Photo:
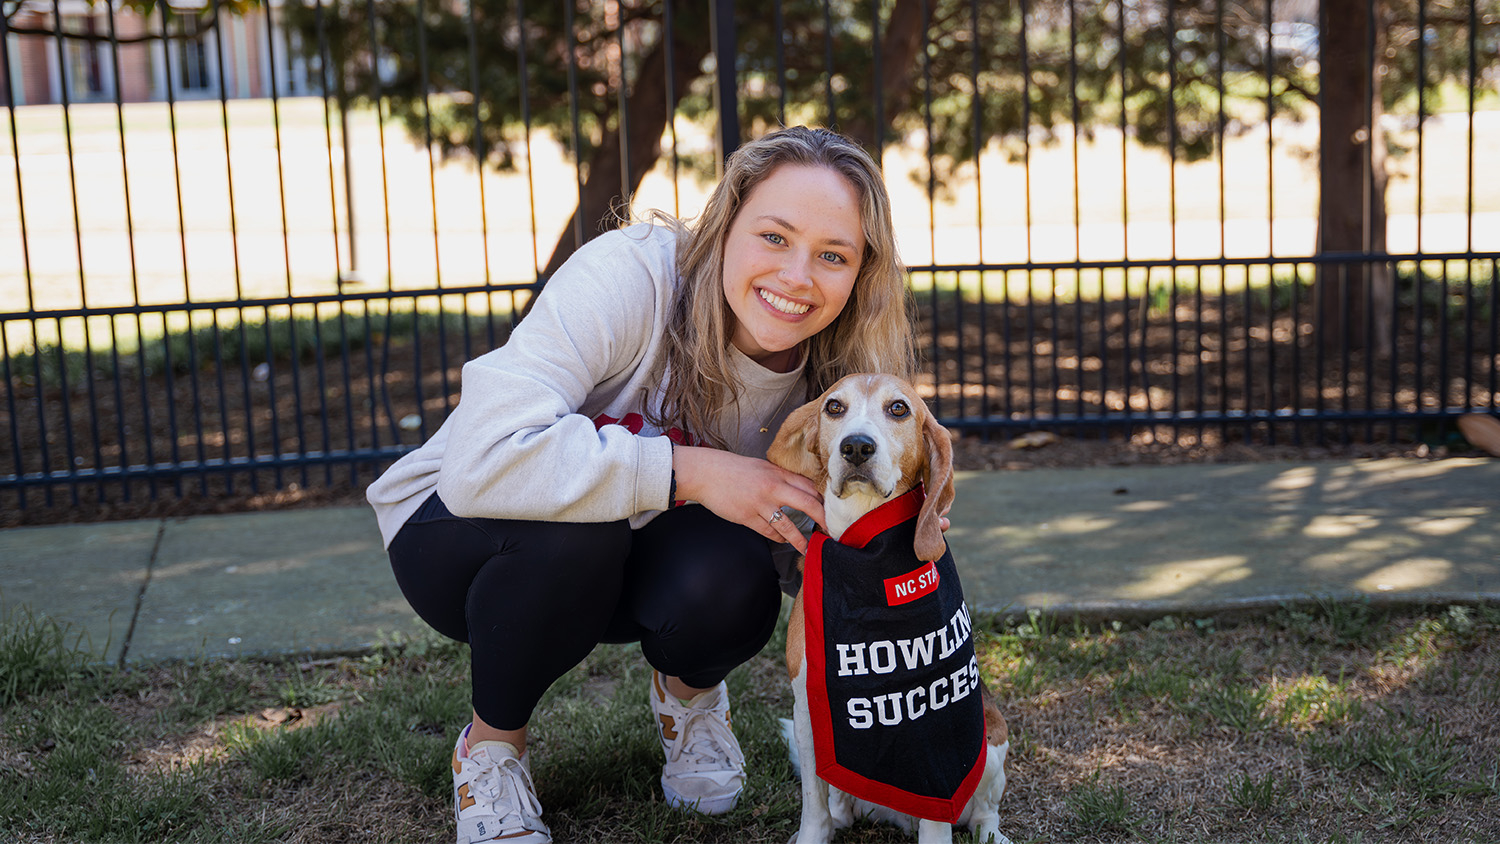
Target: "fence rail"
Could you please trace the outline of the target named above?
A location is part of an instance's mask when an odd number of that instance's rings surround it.
[[[456,403],[462,361],[502,342],[553,269],[624,204],[692,216],[727,149],[780,123],[830,124],[867,143],[884,164],[915,299],[925,363],[919,385],[949,427],[987,433],[1038,428],[1194,442],[1445,442],[1455,416],[1498,409],[1500,208],[1482,162],[1500,157],[1500,0],[1252,0],[1248,1],[914,0],[683,4],[667,0],[591,3],[272,0],[236,17],[225,7],[7,0],[0,8],[0,77],[9,173],[0,174],[0,432],[0,493],[14,509],[95,507],[163,496],[238,497],[317,488],[356,488],[430,434]]]

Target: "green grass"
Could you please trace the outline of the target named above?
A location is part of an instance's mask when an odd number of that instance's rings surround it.
[[[1096,772],[1088,782],[1075,788],[1066,796],[1065,801],[1077,823],[1085,833],[1104,834],[1122,834],[1132,832],[1136,825],[1133,807],[1124,786],[1100,785],[1100,774]]]
[[[445,332],[451,344],[468,334],[478,353],[500,343],[509,335],[510,314],[483,315],[449,311],[386,310],[381,304],[366,312],[350,308],[344,313],[312,313],[310,308],[294,313],[286,306],[260,313],[243,313],[230,308],[208,314],[201,311],[188,323],[163,331],[158,317],[154,332],[149,326],[138,335],[133,318],[113,317],[117,331],[111,332],[108,318],[91,318],[90,334],[94,346],[86,352],[83,344],[43,340],[28,347],[10,349],[9,374],[26,384],[40,383],[57,389],[65,377],[70,384],[82,384],[88,377],[103,379],[157,375],[169,371],[178,376],[219,363],[225,368],[272,366],[365,354],[367,346],[378,361],[386,336],[405,343],[415,336],[434,338]],[[108,345],[113,337],[117,353]]]
[[[1001,830],[1015,841],[1493,841],[1500,831],[1500,738],[1489,726],[1500,707],[1500,610],[1490,607],[1442,607],[1402,613],[1322,600],[1231,625],[1216,619],[1170,618],[1143,625],[1088,625],[1039,612],[1013,623],[976,618],[981,665],[1011,728],[1010,787],[1001,809]],[[296,662],[232,660],[118,668],[99,664],[91,644],[51,621],[13,610],[0,627],[0,674],[9,684],[0,705],[0,839],[115,842],[372,840],[397,842],[451,840],[449,752],[469,711],[467,650],[427,631],[391,636],[365,657]],[[559,841],[785,842],[796,828],[801,797],[775,722],[792,707],[780,659],[784,626],[763,653],[729,677],[736,724],[751,774],[740,808],[721,818],[702,818],[667,809],[659,792],[660,750],[645,711],[648,669],[633,646],[603,646],[549,690],[532,724],[533,766],[545,815]],[[862,822],[838,834],[839,843],[910,840],[891,827]]]
[[[74,634],[56,620],[46,616],[37,616],[25,607],[6,609],[0,616],[0,691],[0,707],[8,707],[30,696],[68,687],[73,683],[91,679],[100,672],[90,656],[92,650],[82,633]]]

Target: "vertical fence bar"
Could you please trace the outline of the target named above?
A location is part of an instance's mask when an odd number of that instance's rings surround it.
[[[1416,225],[1416,252],[1423,252],[1425,175],[1425,133],[1427,82],[1427,0],[1418,0],[1417,6],[1418,24],[1415,40],[1417,48],[1417,101],[1418,109],[1416,131],[1415,203]]]
[[[315,0],[316,27],[319,45],[319,61],[328,167],[330,212],[336,286],[341,296],[346,278],[342,273],[338,227],[337,185],[333,157],[330,69],[336,74],[337,94],[340,117],[340,135],[344,152],[345,191],[350,242],[350,281],[357,280],[352,177],[352,151],[349,138],[345,73],[342,66],[333,69],[332,53],[328,41],[325,12],[322,0]],[[356,447],[356,423],[352,405],[353,388],[345,308],[342,298],[338,303],[338,313],[346,423],[347,447],[352,454]],[[299,454],[305,458],[306,450],[300,382],[300,355],[296,338],[296,311],[290,311],[289,327],[292,339],[291,361],[297,436]],[[319,380],[321,386],[323,363],[320,308],[313,305],[313,322],[316,339]],[[358,482],[357,462],[350,460],[350,484]],[[307,485],[307,467],[305,461],[301,467],[302,484]],[[368,304],[366,304],[366,335],[368,339]],[[326,413],[322,421],[327,426]],[[373,404],[369,411],[373,417]],[[337,13],[336,0],[333,9]]]
[[[81,308],[86,311],[88,304],[83,256],[81,220],[79,215],[71,121],[68,64],[66,57],[64,28],[58,0],[53,0],[52,6],[57,32],[55,40],[57,60],[59,64],[62,114],[67,155],[70,193]],[[67,371],[66,344],[63,321],[59,316],[56,320],[57,338],[57,354],[61,384],[60,388],[70,493],[74,507],[79,505],[77,469],[83,459],[76,454]],[[97,426],[97,412],[92,381],[87,375],[93,370],[90,332],[88,320],[84,317],[82,323],[84,333],[85,379],[88,383],[90,419]],[[103,492],[101,483],[99,493],[101,500]],[[102,459],[95,462],[96,467]]]
[[[1362,389],[1365,399],[1365,410],[1367,414],[1364,437],[1366,441],[1373,440],[1374,420],[1373,422],[1376,358],[1379,344],[1376,333],[1375,282],[1377,274],[1375,265],[1371,263],[1366,265],[1363,275],[1365,288],[1364,295],[1365,305],[1363,319],[1364,354],[1362,359],[1363,369],[1363,382]]]
[[[19,236],[26,295],[25,304],[27,312],[35,309],[28,226],[26,217],[15,96],[15,82],[10,75],[9,27],[7,18],[0,14],[0,74],[5,82],[6,106],[14,169],[17,201]],[[13,386],[7,324],[0,323],[0,352],[5,362],[6,395],[16,477],[23,477],[25,473],[17,409]],[[40,376],[40,349],[36,329],[36,322],[33,318],[29,323],[31,333],[39,436],[38,441],[43,473],[49,468],[43,397],[43,382]],[[24,485],[16,487],[18,505],[23,511],[28,507]],[[52,499],[51,485],[43,485],[44,501],[50,506]]]
[[[1449,264],[1446,260],[1440,262],[1439,285],[1439,296],[1437,300],[1438,344],[1437,409],[1444,410],[1451,406],[1450,391],[1450,338],[1451,332],[1449,291],[1450,287]],[[1440,436],[1447,431],[1446,416],[1440,421],[1439,430]]]
[[[572,148],[574,156],[575,181],[578,200],[578,210],[573,219],[575,249],[584,243],[585,229],[583,219],[585,211],[582,165],[582,142],[579,112],[577,37],[575,4],[570,0],[563,1],[567,46],[567,74]]]
[[[738,109],[738,83],[734,58],[737,54],[737,36],[733,0],[714,0],[710,7],[711,51],[715,58],[715,73],[714,88],[718,114],[718,151],[720,164],[740,145],[740,131]]]
[[[1031,74],[1028,35],[1029,0],[1019,0],[1020,15],[1018,41],[1022,80],[1022,117],[1020,128],[1023,141],[1024,202],[1025,212],[1025,260],[1028,265],[1033,262],[1031,163]],[[1024,308],[1027,370],[1026,386],[1026,415],[1035,418],[1037,414],[1036,401],[1036,358],[1034,338],[1035,323],[1033,285],[1033,271],[1025,270],[1025,304]],[[1011,363],[1007,360],[1007,373]],[[1007,277],[1007,292],[1010,281]],[[1007,342],[1007,356],[1010,347]]]
[[[3,361],[3,371],[0,376],[4,378],[8,427],[10,431],[12,455],[15,476],[19,478],[25,475],[23,463],[20,432],[12,369],[12,355],[8,338],[8,325],[0,321],[0,361]],[[24,485],[17,484],[16,488],[18,508],[23,512],[27,509],[27,504]],[[4,29],[0,27],[0,40],[6,37]]]
[[[432,223],[435,285],[440,291],[443,286],[441,262],[441,246],[436,181],[436,157],[431,118],[431,89],[429,72],[426,0],[418,0],[417,11],[418,66],[421,80],[421,94],[424,137],[428,168],[429,200],[432,213]],[[437,303],[436,328],[439,365],[439,379],[444,419],[450,410],[450,383],[447,359],[447,335],[444,297],[440,293],[435,297]],[[414,297],[414,326],[420,324],[420,311],[419,304]],[[421,437],[427,439],[426,414],[419,411],[422,418]],[[420,381],[422,374],[418,368],[414,375]]]
[[[34,285],[29,242],[29,232],[25,208],[25,197],[14,94],[16,82],[10,77],[9,29],[6,17],[0,14],[0,72],[6,75],[6,102],[13,159],[18,211],[18,230],[25,287],[25,305],[28,312],[35,311]],[[41,348],[36,319],[31,317],[28,321],[31,339],[35,402],[37,411],[38,445],[42,474],[46,473],[50,467],[50,458],[47,443],[43,379],[41,375]],[[25,475],[19,436],[14,434],[16,475],[20,477]],[[43,484],[44,502],[50,507],[53,499],[51,484]],[[17,486],[18,504],[23,509],[27,506],[24,486]],[[19,430],[16,414],[11,412],[12,430]],[[8,395],[11,383],[7,379]],[[4,326],[0,324],[0,332],[5,331]]]
[[[675,41],[675,20],[672,0],[663,0],[663,28],[665,72],[665,107],[670,138],[670,151],[673,197],[673,216],[681,218],[680,184],[680,161],[676,114]],[[778,55],[780,50],[780,27],[777,26]],[[776,12],[780,14],[780,0],[777,1]],[[784,88],[780,96],[784,104]]]
[[[830,0],[823,0],[822,6],[824,29],[824,82],[825,104],[825,124],[832,129],[838,127],[838,114],[834,95],[833,78],[835,73],[833,43],[834,35],[831,12]]]
[[[1493,414],[1500,405],[1500,262],[1492,258],[1490,262],[1489,288],[1490,294],[1489,311],[1490,315],[1489,334],[1489,409]]]
[[[535,210],[535,191],[532,149],[532,118],[529,95],[528,46],[525,0],[517,0],[516,11],[518,26],[518,60],[519,98],[523,124],[524,152],[526,165],[530,237],[533,259],[533,284],[538,286],[541,269],[539,260],[538,233]],[[517,323],[520,310],[517,306],[515,291],[510,292],[510,324],[513,329]],[[535,295],[535,285],[531,295]],[[669,63],[669,81],[671,76]]]
[[[52,6],[57,29],[56,44],[59,67],[62,114],[67,156],[70,194],[81,309],[86,312],[89,308],[83,255],[82,231],[77,192],[76,161],[73,144],[68,66],[65,51],[65,34],[58,0],[53,0]],[[67,370],[66,343],[63,320],[56,318],[57,334],[57,358],[62,379],[61,392],[70,491],[75,507],[79,502],[77,471],[83,460],[75,448]],[[83,377],[87,385],[89,417],[94,430],[94,441],[97,449],[97,405],[95,391],[90,375],[93,371],[92,344],[89,321],[85,315],[82,319],[85,370]],[[101,480],[97,492],[102,501],[103,489]],[[95,467],[99,467],[103,459],[96,454]]]
[[[481,111],[484,93],[481,87],[475,6],[475,0],[466,0],[467,32],[467,45],[474,131],[477,187],[480,210],[481,240],[481,255],[483,267],[483,275],[486,286],[492,283],[488,238],[488,218],[484,176],[487,154],[486,141]],[[465,312],[465,340],[468,340],[466,307]],[[466,359],[471,355],[466,344]]]
[[[376,394],[384,411],[392,442],[400,443],[398,425],[387,386],[394,300],[388,299],[384,302],[385,324],[381,336],[380,380],[377,393],[376,371],[373,344],[370,340],[374,335],[371,325],[371,301],[366,299],[362,310],[366,334],[365,351],[369,405],[371,449],[379,449],[381,444]],[[380,154],[380,170],[385,241],[385,290],[388,295],[393,287],[393,273],[388,179],[385,154],[383,88],[379,75],[379,42],[373,0],[365,0],[364,10],[368,32],[370,72],[377,138]]]
[[[1069,37],[1068,63],[1070,118],[1072,124],[1071,141],[1073,184],[1074,261],[1082,261],[1081,246],[1081,196],[1079,135],[1081,119],[1081,109],[1078,92],[1077,13],[1075,0],[1068,0],[1067,9]],[[1074,351],[1077,363],[1074,380],[1076,392],[1074,407],[1076,416],[1082,418],[1084,405],[1083,364],[1083,321],[1082,269],[1075,269],[1073,276]],[[1054,374],[1057,375],[1060,347],[1054,341]],[[1059,328],[1054,320],[1054,335]],[[1056,298],[1056,287],[1054,283],[1054,302]]]
[[[1374,0],[1367,0],[1366,19],[1366,48],[1364,78],[1369,81],[1369,95],[1363,105],[1367,136],[1360,155],[1361,165],[1362,204],[1361,213],[1363,231],[1362,240],[1363,251],[1370,252],[1376,243],[1384,243],[1384,231],[1377,238],[1373,216],[1375,162],[1374,157],[1375,133],[1382,131],[1375,121],[1376,95],[1375,91],[1377,18]],[[1373,332],[1365,331],[1366,373],[1373,378],[1376,363],[1369,351],[1371,343],[1375,341]],[[1395,270],[1391,274],[1392,310],[1398,310]],[[1366,264],[1361,275],[1372,282],[1375,274],[1374,264]],[[1373,285],[1369,285],[1366,298],[1367,310],[1373,312]],[[1373,379],[1367,383],[1366,394],[1368,400],[1373,401]],[[1397,338],[1393,332],[1391,339],[1391,357],[1395,358]],[[1372,439],[1374,423],[1371,419],[1366,426],[1366,437]]]
[[[1129,126],[1128,117],[1129,84],[1128,63],[1127,17],[1125,0],[1117,0],[1117,13],[1120,97],[1119,116],[1121,192],[1121,259],[1124,266],[1121,271],[1122,363],[1122,411],[1125,418],[1124,437],[1128,441],[1134,436],[1134,427],[1130,420],[1133,413],[1131,397],[1133,384],[1131,371],[1133,356],[1131,337],[1130,250],[1129,178],[1128,173]]]
[[[173,77],[170,18],[167,3],[158,4],[161,23],[161,41],[169,131],[172,149],[174,198],[177,215],[180,252],[182,263],[183,305],[192,305],[192,297],[189,278],[188,244],[181,178],[181,158],[177,128],[176,99]],[[206,442],[204,432],[198,353],[192,310],[185,310],[190,392],[192,403],[196,461],[200,469],[198,473],[200,493],[206,495],[208,491]],[[168,451],[173,464],[179,464],[181,459],[176,420],[175,401],[168,395],[168,423],[171,434]],[[171,327],[168,312],[162,314],[166,370],[172,370]],[[174,475],[175,492],[181,494],[181,475]]]
[[[276,172],[286,278],[285,290],[288,299],[293,298],[293,274],[285,186],[284,153],[281,130],[280,95],[276,70],[275,37],[276,27],[271,2],[263,5],[267,32],[268,69],[274,142],[276,153]],[[284,487],[280,458],[282,449],[276,382],[276,357],[271,310],[267,307],[262,309],[266,349],[264,361],[271,432],[271,453],[276,460],[273,473],[275,488]],[[322,424],[324,453],[329,451],[327,392],[323,377],[321,332],[315,309],[313,325],[319,353],[316,358],[319,378],[320,420]],[[288,326],[291,351],[292,380],[295,385],[298,381],[297,340],[294,310],[288,306]],[[331,464],[325,462],[325,483],[331,484]],[[299,449],[304,448],[299,430]],[[339,269],[335,263],[335,278]],[[297,415],[300,424],[300,409]]]
[[[121,157],[123,209],[130,268],[133,305],[139,306],[138,277],[134,239],[134,229],[126,151],[127,145],[123,114],[119,56],[119,46],[113,2],[105,2],[107,35],[110,46],[112,85],[115,104],[117,132]],[[116,317],[109,317],[113,395],[115,410],[115,434],[119,450],[120,490],[123,501],[132,500],[132,484],[126,470],[130,467],[130,445],[125,424],[126,410],[123,393],[120,347]],[[139,311],[135,315],[137,350],[144,348]],[[149,455],[151,434],[149,415],[143,403],[142,410],[148,414],[144,430],[147,450]],[[150,497],[155,498],[155,476],[149,476]],[[144,383],[144,367],[141,368],[141,382]],[[155,462],[147,458],[147,465]],[[96,49],[91,43],[89,49]],[[103,470],[102,464],[96,468]]]
[[[871,4],[872,57],[874,132],[874,155],[878,166],[883,166],[883,150],[885,142],[884,92],[882,65],[881,2],[874,0]],[[781,39],[778,34],[776,51],[779,78],[783,80],[781,87],[780,114],[781,123],[785,125],[784,60]],[[781,0],[776,0],[776,21],[778,33],[782,31],[781,12]]]
[[[219,0],[211,0],[211,9],[215,24],[216,57],[221,121],[224,140],[226,175],[228,187],[227,196],[234,258],[235,304],[241,363],[241,384],[244,406],[246,454],[248,465],[253,466],[255,460],[254,427],[249,382],[248,346],[243,304],[244,296],[239,249],[239,235],[233,183],[233,168],[230,139],[227,84],[224,63],[224,50]],[[232,483],[233,472],[228,470],[232,454],[232,436],[229,426],[226,391],[224,384],[224,359],[219,329],[219,309],[214,309],[215,340],[221,413],[224,425],[224,452],[226,464],[226,482]],[[252,492],[259,492],[259,477],[252,467],[249,471],[249,481]]]
[[[1424,306],[1425,282],[1421,261],[1412,261],[1413,295],[1413,329],[1415,342],[1414,359],[1414,372],[1415,380],[1413,385],[1414,399],[1413,410],[1419,415],[1423,412],[1425,403],[1425,383],[1424,372],[1426,364],[1425,310]]]
[[[487,288],[492,282],[488,244],[488,219],[484,177],[487,160],[487,150],[481,111],[481,104],[484,94],[481,88],[477,42],[477,26],[473,0],[465,0],[466,14],[466,41],[474,138],[474,150],[481,233],[480,249],[484,283]],[[469,297],[465,294],[461,297],[463,318],[462,333],[464,362],[474,357],[471,343]],[[494,347],[493,309],[488,291],[485,296],[486,326],[490,342],[487,347]]]
[[[1471,256],[1475,248],[1473,236],[1474,214],[1474,130],[1477,60],[1477,0],[1469,0],[1467,26],[1467,110],[1465,162],[1466,170],[1465,217],[1465,251]],[[1470,257],[1465,263],[1465,366],[1463,407],[1467,410],[1474,406],[1472,392],[1475,381],[1473,362],[1475,353],[1473,339],[1478,327],[1473,310],[1475,263]],[[1489,283],[1492,288],[1500,284],[1500,280],[1492,276]],[[1490,357],[1493,366],[1496,350],[1492,347]]]
[[[617,122],[617,133],[620,140],[620,157],[621,177],[620,196],[625,208],[629,209],[633,192],[629,156],[629,126],[627,100],[628,87],[627,82],[627,60],[625,40],[625,19],[622,4],[616,0],[614,6],[616,13],[616,34],[615,45],[618,52],[617,62],[618,74],[616,102],[619,114]]]
[[[133,216],[128,163],[125,145],[123,92],[121,83],[120,60],[120,48],[115,19],[112,12],[110,28],[117,118],[121,140],[121,161],[126,209],[127,232],[131,258],[132,304],[138,308],[141,304],[140,289],[135,247],[135,228]],[[146,334],[141,314],[137,312],[134,319],[137,339],[137,363],[139,370],[139,385],[146,465],[154,468],[156,464],[153,429],[147,383]],[[164,358],[163,374],[166,385],[166,403],[169,415],[169,434],[175,446],[177,431],[175,420],[175,373],[172,368],[170,333],[165,312],[162,319]],[[158,493],[157,480],[154,472],[148,476],[148,489],[150,498],[156,500]],[[173,485],[175,493],[181,496],[181,475],[173,474]],[[122,435],[122,461],[124,452]],[[145,19],[141,24],[144,31]]]
[[[1468,32],[1467,69],[1466,180],[1467,189],[1465,194],[1466,210],[1465,250],[1471,254],[1475,248],[1473,234],[1475,189],[1475,155],[1474,132],[1476,93],[1478,74],[1477,60],[1479,20],[1477,14],[1477,0],[1469,0],[1467,26]],[[1492,277],[1491,282],[1492,287],[1500,280]],[[1472,276],[1472,264],[1469,271]]]
[[[1302,427],[1296,420],[1300,419],[1304,395],[1301,374],[1302,357],[1300,340],[1302,320],[1301,294],[1303,285],[1300,265],[1291,263],[1292,277],[1290,311],[1291,323],[1294,334],[1292,347],[1291,400],[1292,417],[1294,421],[1292,427],[1292,437],[1294,445],[1301,445],[1302,437]]]
[[[1167,96],[1168,142],[1168,200],[1170,243],[1170,257],[1175,262],[1178,258],[1177,235],[1178,220],[1176,183],[1179,134],[1176,100],[1179,80],[1176,30],[1177,22],[1177,0],[1168,0],[1166,9],[1168,88]],[[1178,276],[1175,264],[1169,267],[1170,288],[1169,292],[1170,334],[1167,350],[1170,357],[1172,437],[1174,444],[1180,442],[1180,403],[1181,389],[1178,353],[1179,330],[1178,309]]]
[[[1275,73],[1273,33],[1274,23],[1274,0],[1264,0],[1264,14],[1262,34],[1264,45],[1263,57],[1265,93],[1266,163],[1266,221],[1267,255],[1274,262],[1268,265],[1273,289],[1275,281],[1275,189],[1274,166],[1275,156],[1274,125],[1275,111],[1274,79]],[[1301,329],[1299,304],[1300,294],[1300,273],[1296,264],[1292,264],[1292,284],[1290,309],[1292,370],[1289,383],[1293,409],[1291,431],[1292,441],[1300,446],[1302,429],[1297,411],[1300,407],[1302,384],[1300,373],[1300,347]]]
[[[384,227],[386,268],[385,291],[388,297],[385,303],[385,327],[382,333],[380,369],[380,393],[392,444],[401,442],[400,423],[390,399],[388,386],[390,374],[390,355],[394,313],[397,299],[392,295],[394,287],[394,272],[389,178],[387,164],[387,150],[384,130],[385,94],[380,75],[380,42],[374,0],[365,0],[365,11],[369,35],[371,80],[381,167],[382,214]],[[373,422],[374,413],[372,412],[372,433],[375,446],[379,444],[378,431]],[[421,380],[417,379],[415,385],[418,397],[422,394]],[[372,411],[374,394],[372,385]],[[368,318],[368,304],[365,312]]]
[[[930,48],[931,0],[922,0],[922,35],[921,39],[923,92],[924,100],[923,111],[926,172],[926,196],[927,204],[930,263],[936,265],[935,226],[935,200],[936,180],[934,167],[932,106],[933,100]],[[929,298],[931,310],[932,350],[931,359],[934,395],[932,405],[934,414],[941,415],[941,358],[938,285],[938,273],[935,269],[930,276]]]
[[[970,0],[971,49],[972,127],[975,162],[975,217],[977,261],[981,267],[985,264],[984,251],[983,153],[985,147],[983,129],[984,100],[981,85],[981,31],[978,0]],[[989,338],[987,320],[989,305],[985,288],[986,273],[982,268],[978,273],[978,328],[980,367],[980,418],[987,421],[990,417],[990,403]],[[876,52],[878,56],[879,33],[877,13],[875,33]],[[960,391],[960,416],[964,415],[964,394]],[[877,104],[883,99],[883,91],[879,91],[877,86]],[[988,440],[989,430],[982,431],[983,439]]]
[[[1352,380],[1353,350],[1355,343],[1355,320],[1359,315],[1355,311],[1355,282],[1364,287],[1364,277],[1369,264],[1351,264],[1344,262],[1341,266],[1340,279],[1344,294],[1337,298],[1340,303],[1340,315],[1337,320],[1340,325],[1340,363],[1337,368],[1340,381],[1340,408],[1343,413],[1343,419],[1340,423],[1340,441],[1349,446],[1350,378]],[[1362,268],[1361,279],[1352,279],[1352,270],[1356,267]]]

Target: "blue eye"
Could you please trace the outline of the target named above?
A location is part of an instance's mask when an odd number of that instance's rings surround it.
[[[835,252],[823,252],[821,258],[831,263],[839,263],[837,264],[847,263],[846,259],[841,255]]]
[[[785,242],[784,238],[780,235],[776,233],[767,233],[762,236],[769,242],[776,245],[780,245]]]

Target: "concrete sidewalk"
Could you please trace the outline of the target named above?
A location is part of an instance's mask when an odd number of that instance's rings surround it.
[[[1114,619],[1165,614],[1217,615],[1266,608],[1306,598],[1368,596],[1374,601],[1447,603],[1500,600],[1500,459],[1445,459],[1172,466],[959,473],[949,536],[970,604],[978,610],[1019,612],[1034,608]],[[414,631],[414,617],[393,581],[370,509],[351,507],[0,530],[0,612],[22,608],[72,623],[92,648],[111,661],[356,651],[372,645],[379,632]]]

